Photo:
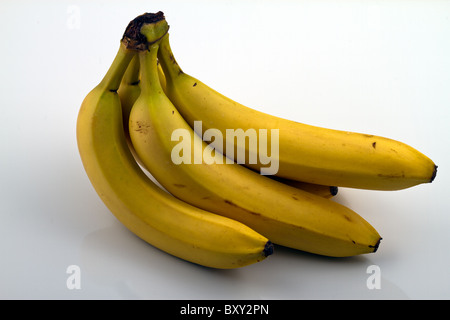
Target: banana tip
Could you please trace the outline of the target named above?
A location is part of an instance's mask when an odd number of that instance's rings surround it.
[[[336,186],[330,186],[330,192],[332,196],[336,196],[338,193],[338,187]]]
[[[377,242],[374,246],[369,246],[373,248],[373,253],[374,253],[378,250],[380,243],[382,239],[381,237],[380,237]]]
[[[264,256],[267,257],[273,254],[274,250],[274,246],[272,242],[270,241],[268,241],[265,245],[263,252]]]
[[[437,173],[437,169],[438,167],[436,164],[434,167],[434,170],[430,180],[430,183],[433,182],[436,177]]]

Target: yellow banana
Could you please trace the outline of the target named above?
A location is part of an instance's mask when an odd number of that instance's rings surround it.
[[[117,92],[119,96],[122,108],[123,123],[125,135],[128,136],[128,131],[129,115],[131,110],[131,106],[138,97],[140,93],[139,84],[139,59],[137,53],[131,61],[129,65],[124,74]]]
[[[381,238],[377,231],[358,214],[346,207],[333,201],[275,181],[236,163],[228,164],[222,154],[213,150],[197,135],[183,118],[165,94],[160,84],[157,68],[157,51],[160,43],[156,42],[139,53],[141,68],[141,93],[131,110],[129,127],[131,140],[137,154],[145,166],[161,185],[178,198],[203,209],[217,213],[241,222],[267,237],[277,244],[322,255],[341,257],[373,252],[377,250]],[[189,148],[177,149],[181,145],[172,138],[175,132],[182,133],[183,141]],[[183,158],[194,162],[174,164],[173,158],[179,151],[183,153]],[[198,161],[202,154],[206,161]]]
[[[123,40],[111,66],[103,79],[84,99],[77,120],[77,139],[79,151],[85,170],[94,188],[104,203],[123,225],[135,234],[152,245],[179,258],[201,265],[214,268],[237,268],[263,260],[272,253],[273,246],[268,239],[241,223],[186,204],[164,191],[151,181],[138,166],[128,148],[124,132],[121,105],[117,91],[124,72],[135,53],[127,48]],[[146,21],[140,18],[141,24]]]
[[[129,132],[128,128],[129,116],[132,106],[140,94],[140,89],[139,82],[140,84],[139,67],[139,58],[137,54],[131,62],[126,71],[118,90],[118,93],[121,101],[123,113],[125,134],[129,143],[129,146],[137,162],[145,169],[145,164],[140,160],[129,140]],[[336,195],[338,191],[338,188],[333,186],[326,186],[314,184],[293,180],[281,178],[274,176],[268,176],[283,183],[284,183],[309,192],[320,195],[326,198],[330,198]],[[161,85],[161,86],[165,91],[165,77],[159,61],[158,63],[158,73]]]
[[[166,94],[192,128],[195,121],[201,120],[203,133],[210,129],[219,130],[224,137],[227,129],[241,130],[279,130],[278,146],[279,150],[279,167],[275,175],[285,178],[323,185],[379,190],[398,190],[433,181],[436,175],[437,167],[432,160],[412,147],[401,142],[379,136],[335,130],[304,124],[273,116],[244,106],[222,95],[197,79],[183,72],[177,63],[169,43],[169,33],[162,39],[158,56],[166,77]],[[261,162],[257,147],[246,145],[239,149],[217,144],[215,148],[231,158],[237,159],[240,151],[245,153],[245,165],[259,171],[266,166]],[[259,160],[252,164],[248,160],[253,156]]]

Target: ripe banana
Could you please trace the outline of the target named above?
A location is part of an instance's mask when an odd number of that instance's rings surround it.
[[[129,116],[131,109],[133,103],[138,97],[140,93],[139,84],[139,59],[137,53],[131,61],[124,74],[117,92],[121,102],[124,131],[128,138],[128,130]]]
[[[192,128],[195,121],[201,120],[203,133],[209,129],[219,130],[224,137],[227,129],[264,130],[279,129],[279,166],[277,176],[290,179],[325,185],[377,190],[398,190],[433,181],[436,175],[437,167],[432,160],[415,149],[401,142],[378,136],[336,130],[304,124],[273,116],[244,106],[224,96],[193,77],[183,72],[176,60],[170,46],[168,34],[162,39],[158,56],[166,78],[165,92],[172,102]],[[215,149],[236,160],[239,151],[236,146],[215,145]],[[247,160],[254,155],[259,160],[258,149],[250,145],[241,148]],[[244,164],[258,171],[265,165],[258,161],[254,163],[247,162]]]
[[[178,198],[203,209],[217,213],[241,222],[267,237],[277,244],[322,255],[341,257],[373,252],[377,250],[381,238],[377,231],[358,214],[346,207],[330,200],[272,180],[236,163],[227,164],[222,153],[216,152],[198,136],[183,118],[165,94],[160,84],[157,68],[157,57],[159,42],[149,45],[149,50],[143,50],[139,54],[141,68],[140,95],[131,110],[129,127],[131,140],[137,154],[145,166],[161,185]],[[173,133],[181,130],[188,135],[183,135],[183,141],[191,146],[181,151],[191,154],[192,163],[174,164],[172,156],[178,144],[172,137]],[[209,154],[213,161],[197,163],[196,147],[200,146],[201,155]]]
[[[245,266],[262,260],[272,253],[273,246],[268,239],[243,224],[225,217],[214,214],[186,204],[164,191],[151,181],[139,167],[128,148],[124,132],[121,103],[117,91],[123,75],[135,52],[127,48],[128,44],[122,41],[118,52],[111,66],[103,79],[84,99],[77,119],[77,139],[79,151],[85,170],[94,188],[102,200],[119,221],[135,234],[152,245],[179,258],[201,265],[214,268],[235,268]]]
[[[126,71],[119,87],[118,92],[121,102],[123,113],[125,134],[131,151],[137,162],[145,169],[145,164],[140,160],[134,149],[129,137],[129,132],[128,128],[129,116],[132,106],[137,99],[140,93],[139,58],[137,54],[132,60]],[[306,191],[322,196],[326,198],[330,198],[336,195],[338,191],[338,187],[320,185],[282,178],[274,176],[269,176],[269,177],[281,182]],[[165,89],[165,77],[159,61],[158,63],[158,73],[161,85],[164,91]]]

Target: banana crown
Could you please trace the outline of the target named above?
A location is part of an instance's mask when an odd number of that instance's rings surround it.
[[[126,45],[127,49],[136,50],[144,50],[148,49],[148,46],[162,38],[169,30],[169,26],[164,16],[163,12],[160,11],[156,13],[145,13],[137,17],[130,22],[127,27],[122,38],[122,42]]]

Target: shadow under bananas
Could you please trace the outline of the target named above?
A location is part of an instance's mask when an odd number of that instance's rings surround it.
[[[275,246],[275,251],[279,256],[278,260],[272,259],[270,269],[279,274],[278,278],[288,279],[289,283],[285,284],[286,291],[278,290],[272,290],[268,295],[264,295],[262,299],[299,299],[303,300],[318,299],[327,299],[374,300],[380,299],[393,300],[402,300],[409,299],[408,295],[395,282],[388,279],[383,275],[384,265],[379,265],[368,255],[363,255],[341,258],[327,257],[304,252],[281,246]],[[373,274],[367,270],[372,266],[377,266],[382,270],[379,280],[380,288],[371,288]],[[290,297],[285,298],[288,292]]]
[[[209,268],[189,262],[168,254],[152,246],[139,238],[121,225],[119,221],[115,221],[110,227],[99,229],[85,236],[81,244],[80,255],[84,281],[98,286],[109,287],[118,297],[126,299],[185,299],[198,298],[202,299],[215,298],[230,298],[234,292],[233,286],[242,282],[241,274],[244,270],[253,266],[231,270],[224,270]]]
[[[371,299],[379,297],[391,299],[405,299],[406,295],[394,284],[382,278],[381,282],[383,286],[381,290],[368,290],[366,283],[367,277],[366,268],[373,263],[366,255],[346,258],[335,258],[320,256],[275,245],[275,253],[262,262],[238,269],[226,270],[213,269],[191,263],[170,255],[146,243],[130,232],[116,220],[111,226],[91,232],[82,241],[80,253],[84,287],[97,286],[121,299],[319,299],[323,298],[340,299]]]

